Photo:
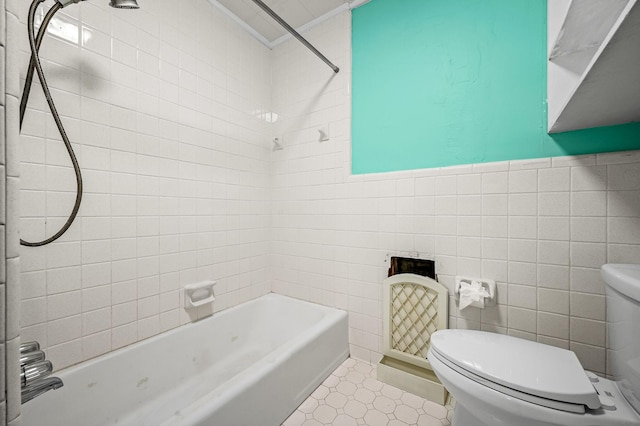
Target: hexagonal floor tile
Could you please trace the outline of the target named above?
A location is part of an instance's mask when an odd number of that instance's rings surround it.
[[[282,425],[285,426],[449,426],[455,404],[453,399],[448,400],[445,407],[376,380],[376,368],[368,363],[350,358],[340,365]]]

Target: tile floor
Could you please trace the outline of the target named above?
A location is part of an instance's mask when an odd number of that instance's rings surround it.
[[[376,380],[376,367],[365,362],[349,358],[330,375],[298,408],[283,424],[283,426],[320,426],[324,425],[339,426],[437,426],[450,425],[453,409],[452,400],[445,407]]]

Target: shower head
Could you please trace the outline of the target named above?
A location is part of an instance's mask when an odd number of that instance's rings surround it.
[[[110,0],[110,1],[109,5],[112,7],[122,9],[139,9],[139,7],[136,0]]]

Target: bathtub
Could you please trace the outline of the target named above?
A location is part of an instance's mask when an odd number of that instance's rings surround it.
[[[347,314],[342,311],[274,294],[270,294],[221,312],[199,322],[186,325],[163,334],[61,371],[56,375],[64,381],[64,387],[46,393],[22,406],[24,426],[58,425],[62,426],[127,425],[143,426],[174,425],[259,426],[280,425],[348,355],[348,335]]]

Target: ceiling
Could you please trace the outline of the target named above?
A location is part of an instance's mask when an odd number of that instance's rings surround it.
[[[263,0],[264,3],[292,27],[301,32],[345,10],[359,6],[369,0]],[[209,0],[209,2],[236,21],[261,42],[271,48],[289,38],[288,32],[251,0]]]

